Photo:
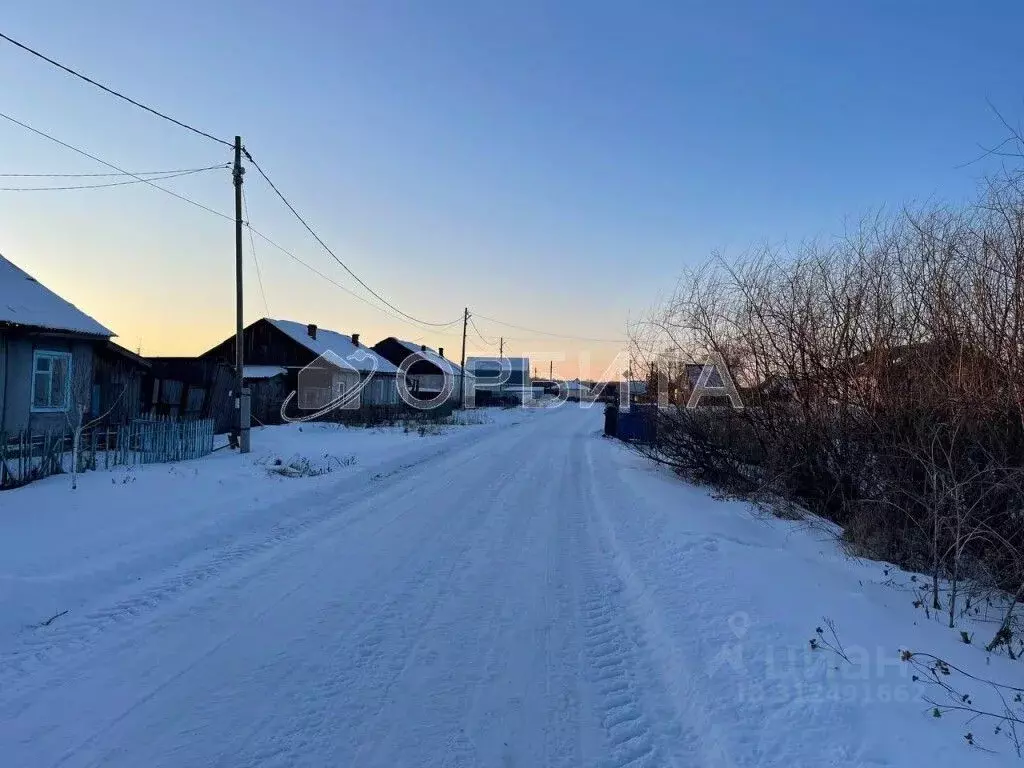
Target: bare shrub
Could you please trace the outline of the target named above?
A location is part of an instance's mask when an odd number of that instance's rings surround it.
[[[935,207],[864,218],[843,237],[827,242],[807,242],[789,252],[763,246],[731,261],[718,257],[684,276],[671,298],[658,310],[634,355],[660,371],[648,379],[662,390],[656,443],[646,453],[694,479],[749,497],[771,495],[845,526],[845,538],[859,552],[927,572],[931,577],[931,609],[945,613],[951,626],[971,605],[978,582],[1024,596],[1024,477],[1024,357],[1024,190],[1015,175],[990,181],[975,205],[962,209]],[[685,407],[687,361],[698,362],[713,351],[725,358],[747,404],[743,410]],[[1012,604],[999,632],[1011,632]]]

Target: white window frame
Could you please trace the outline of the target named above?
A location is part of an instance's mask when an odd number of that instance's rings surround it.
[[[31,374],[30,391],[31,413],[53,413],[66,412],[70,409],[71,392],[73,377],[72,365],[73,361],[71,352],[49,350],[38,350],[33,351],[33,362]],[[50,378],[50,392],[52,393],[53,360],[64,360],[66,367],[66,381],[64,403],[58,406],[39,406],[35,405],[36,377],[38,372],[38,363],[40,359],[51,359]]]

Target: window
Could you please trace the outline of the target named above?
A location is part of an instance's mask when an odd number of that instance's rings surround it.
[[[66,352],[42,351],[37,350],[34,354],[33,363],[32,398],[32,411],[65,411],[69,408],[71,379],[71,354]]]

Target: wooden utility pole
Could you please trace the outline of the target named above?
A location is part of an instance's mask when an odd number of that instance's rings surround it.
[[[460,407],[464,406],[465,400],[465,365],[466,339],[468,319],[469,319],[468,306],[464,310],[464,317],[462,341],[460,371]]]
[[[503,337],[500,337],[499,348],[499,358],[503,358]]]
[[[553,361],[549,361],[549,380],[553,382]]]
[[[235,376],[236,440],[241,453],[247,453],[250,449],[249,399],[243,391],[244,379],[243,330],[243,249],[242,240],[243,220],[242,187],[244,170],[241,163],[242,141],[240,135],[234,138],[234,154],[233,177],[235,200],[235,245],[236,299]]]

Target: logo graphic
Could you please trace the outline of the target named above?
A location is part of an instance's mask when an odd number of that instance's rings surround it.
[[[728,397],[733,408],[737,410],[742,410],[744,405],[730,373],[721,355],[716,352],[711,352],[693,385],[686,407],[692,409],[697,408],[703,396]]]
[[[362,391],[372,380],[379,367],[377,357],[363,348],[359,348],[344,357],[328,350],[298,372],[297,379],[297,391],[290,393],[281,406],[281,417],[286,422],[305,422],[319,418],[332,411],[339,410],[358,410],[362,404]],[[289,416],[286,412],[287,407],[294,399],[299,410],[310,412],[301,416]]]
[[[451,364],[444,358],[431,359],[421,352],[413,352],[404,359],[398,368],[397,381],[398,396],[405,404],[419,410],[430,410],[440,407],[451,399],[457,385],[457,377]],[[426,362],[441,370],[441,374],[431,374],[410,377],[410,369],[419,361]],[[421,393],[433,392],[436,387],[438,392],[429,398],[416,396]]]

